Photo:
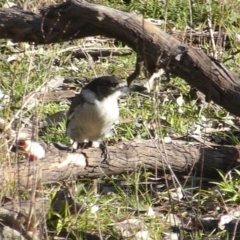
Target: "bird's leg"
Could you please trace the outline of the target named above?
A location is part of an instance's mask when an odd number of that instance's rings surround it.
[[[102,163],[109,163],[110,161],[110,156],[108,148],[108,143],[104,141],[100,144],[100,148],[102,151],[101,157],[105,158],[102,160]]]
[[[108,161],[110,158],[110,157],[108,149],[108,145],[107,142],[103,141],[99,140],[101,141],[93,141],[91,142],[92,146],[92,147],[96,148],[100,148],[102,151],[101,157],[105,158],[104,159],[103,158],[102,163],[106,163],[110,162]]]

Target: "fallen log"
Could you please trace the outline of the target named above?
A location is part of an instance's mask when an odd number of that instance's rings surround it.
[[[97,148],[91,148],[85,149],[81,152],[71,153],[65,151],[61,151],[52,146],[47,149],[47,154],[43,159],[36,161],[27,161],[9,164],[2,166],[0,178],[0,182],[1,186],[9,186],[10,183],[16,182],[20,189],[24,189],[35,188],[39,183],[44,184],[61,181],[65,179],[74,178],[88,178],[92,179],[114,174],[136,171],[142,167],[149,170],[159,170],[170,169],[170,171],[181,172],[185,174],[200,175],[212,178],[217,175],[216,168],[225,172],[239,165],[240,159],[240,147],[225,146],[207,147],[202,144],[192,144],[181,141],[174,141],[171,143],[165,143],[159,140],[138,140],[126,142],[121,142],[113,146],[108,147],[110,157],[106,163],[101,155],[101,150]]]

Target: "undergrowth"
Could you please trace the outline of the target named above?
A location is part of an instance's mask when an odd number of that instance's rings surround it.
[[[185,225],[187,220],[191,219],[190,227],[184,230],[180,228],[175,233],[179,239],[209,239],[213,236],[217,239],[226,239],[229,233],[224,230],[205,231],[204,228],[198,228],[193,224],[200,224],[199,220],[200,216],[212,211],[216,215],[221,213],[215,208],[239,203],[239,171],[230,172],[227,176],[219,172],[220,179],[216,181],[209,179],[205,180],[187,176],[178,177],[171,172],[149,172],[144,167],[140,170],[133,173],[128,172],[118,176],[107,176],[94,182],[90,180],[72,180],[71,187],[74,199],[81,206],[78,212],[73,214],[68,203],[64,202],[60,211],[49,210],[47,217],[48,235],[50,239],[56,236],[63,236],[67,239],[85,239],[95,235],[103,239],[141,239],[141,233],[150,237],[142,239],[170,239],[172,223],[178,221]],[[53,91],[54,87],[45,87],[48,82],[57,76],[72,77],[83,77],[91,79],[98,76],[116,74],[125,79],[134,70],[136,55],[116,57],[101,57],[96,60],[91,58],[79,59],[74,56],[71,51],[64,50],[73,46],[85,49],[89,46],[99,48],[108,47],[113,49],[117,47],[124,47],[121,43],[117,46],[114,40],[99,41],[100,37],[77,40],[60,44],[52,44],[41,46],[25,43],[13,43],[9,41],[1,40],[0,45],[1,52],[0,67],[0,115],[15,131],[19,131],[35,122],[39,128],[34,138],[40,137],[47,144],[58,142],[71,144],[65,134],[65,118],[56,124],[48,124],[44,125],[51,116],[61,111],[66,112],[70,103],[70,99],[62,99],[58,101],[44,102],[37,100],[34,93],[42,90],[46,93]],[[206,137],[207,141],[213,142],[217,139],[221,143],[235,145],[239,144],[239,127],[228,122],[229,113],[225,110],[211,102],[209,103],[193,98],[190,94],[191,87],[184,80],[174,76],[163,75],[156,80],[152,94],[136,94],[128,95],[119,102],[121,115],[120,124],[116,126],[116,132],[112,138],[108,140],[110,144],[120,141],[129,141],[135,138],[148,139],[156,139],[169,137],[173,139],[188,139],[197,128],[204,128],[208,126],[219,130]],[[208,28],[207,19],[210,18],[216,31],[221,27],[228,35],[228,42],[225,48],[221,45],[219,60],[226,61],[225,65],[239,73],[239,55],[233,55],[239,48],[236,35],[239,31],[240,15],[239,17],[240,2],[232,0],[227,1],[177,1],[173,0],[169,1],[130,1],[129,5],[121,1],[95,0],[91,2],[142,15],[146,18],[154,18],[164,21],[159,27],[169,33],[174,29],[180,32],[190,29],[200,32]],[[16,183],[1,190],[1,197],[24,199],[28,198],[28,193],[19,190]],[[47,196],[52,202],[63,185],[58,183],[47,186],[42,186],[42,195]],[[38,1],[28,4],[29,10],[36,11],[45,5],[57,3],[52,1]],[[9,143],[1,140],[1,149],[0,160],[2,164],[9,164],[10,158],[6,158],[6,147]],[[213,51],[212,46],[203,41],[201,45],[210,55]],[[80,91],[81,84],[66,84],[66,88]],[[146,78],[142,72],[136,83],[144,85]],[[231,129],[227,132],[216,126],[226,125]],[[21,8],[23,1],[15,1]],[[217,194],[213,191],[213,187],[217,187]]]

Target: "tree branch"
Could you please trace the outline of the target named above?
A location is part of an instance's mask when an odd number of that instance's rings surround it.
[[[150,75],[160,68],[163,68],[169,72],[184,79],[190,84],[195,87],[206,95],[208,100],[212,100],[234,114],[240,116],[240,80],[237,74],[231,71],[218,61],[208,56],[201,50],[193,48],[183,44],[179,41],[164,32],[141,17],[134,14],[121,11],[98,5],[88,3],[82,0],[71,0],[61,4],[47,7],[41,10],[41,15],[14,9],[0,9],[0,38],[10,38],[17,42],[29,41],[39,44],[51,43],[86,37],[87,36],[103,35],[116,38],[124,42],[132,48],[143,60],[145,66]]]

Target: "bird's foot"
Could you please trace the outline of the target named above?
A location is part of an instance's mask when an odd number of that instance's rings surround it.
[[[102,151],[101,157],[105,158],[104,159],[103,158],[102,163],[107,163],[107,165],[110,161],[110,156],[107,143],[104,142],[100,144],[100,148]]]

